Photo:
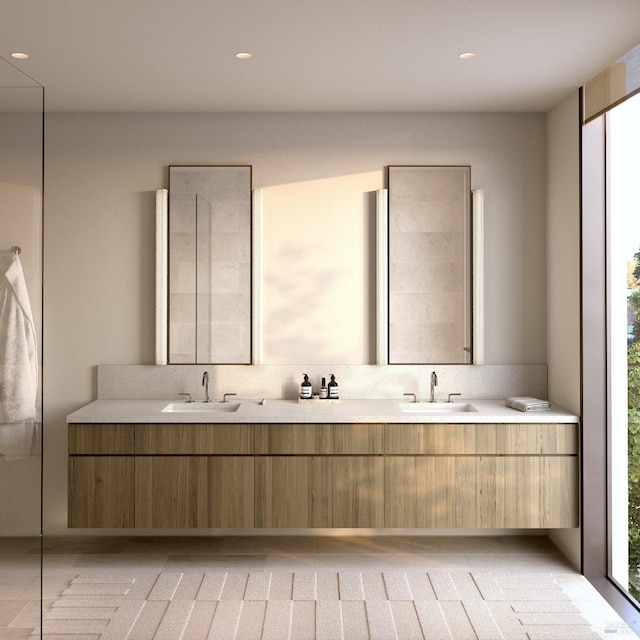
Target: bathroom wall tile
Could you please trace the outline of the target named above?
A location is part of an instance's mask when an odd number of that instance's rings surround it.
[[[195,225],[195,197],[191,194],[172,193],[171,205],[171,209],[169,213],[169,229],[170,233],[193,234]]]
[[[209,320],[213,322],[247,322],[250,317],[250,294],[247,292],[239,293],[217,293],[211,295],[209,308]],[[206,298],[203,302],[206,309],[207,303]]]
[[[170,274],[170,287],[171,295],[180,294],[195,294],[197,282],[196,275],[196,264],[189,256],[181,260],[177,258],[171,261]]]
[[[211,245],[211,254],[214,261],[244,263],[249,263],[251,258],[251,250],[250,235],[247,233],[225,233],[221,234],[217,234],[212,238]]]
[[[170,314],[170,324],[175,325],[181,323],[193,323],[196,316],[196,295],[192,292],[184,293],[180,292],[170,294],[169,298],[171,311]]]
[[[195,353],[196,335],[192,323],[178,322],[171,322],[169,325],[169,341],[172,360],[176,362],[193,362],[193,354]]]
[[[217,262],[212,265],[212,273],[211,282],[209,285],[209,291],[212,293],[225,293],[238,292],[242,290],[240,276],[240,263],[234,262]]]
[[[424,264],[433,261],[438,261],[455,259],[459,255],[458,246],[464,242],[463,234],[447,232],[429,232],[427,233],[402,233],[390,235],[389,244],[389,254],[390,270],[397,263],[419,263]]]
[[[211,230],[213,234],[228,233],[247,233],[250,229],[250,217],[247,211],[247,203],[240,201],[228,201],[219,206],[214,206],[211,222]]]
[[[194,264],[194,258],[196,245],[195,240],[195,236],[192,230],[185,232],[171,232],[170,236],[171,242],[171,255],[172,259],[170,265],[171,267],[184,263]]]
[[[420,263],[396,263],[389,275],[389,289],[393,292],[430,292],[435,293],[460,290],[464,276],[464,265],[461,261],[443,260],[431,262],[428,267]]]
[[[422,233],[438,231],[447,232],[464,232],[464,218],[460,215],[452,215],[450,208],[441,206],[437,203],[417,200],[402,202],[402,215],[394,215],[396,211],[391,211],[389,217],[389,233],[416,232]]]
[[[390,325],[389,353],[390,362],[401,363],[420,361],[443,361],[465,363],[468,355],[460,345],[466,345],[464,324],[457,322],[439,322],[424,318],[419,322],[398,326],[394,324]]]
[[[205,356],[197,358],[201,361],[208,361],[213,360],[221,362],[238,363],[249,363],[251,358],[250,349],[250,328],[247,323],[242,324],[236,323],[212,323],[213,335],[209,334],[211,340],[210,345],[210,357]]]
[[[412,327],[423,322],[442,323],[457,323],[464,313],[464,301],[459,292],[439,292],[436,297],[432,292],[392,292],[389,297],[390,324],[394,327]]]

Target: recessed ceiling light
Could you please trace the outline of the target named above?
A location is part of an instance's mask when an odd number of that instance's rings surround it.
[[[239,52],[235,54],[235,57],[239,59],[249,59],[253,57],[253,55],[251,53],[247,52]]]
[[[464,52],[459,54],[459,58],[464,60],[468,59],[472,59],[476,57],[476,54],[472,52]]]
[[[13,58],[17,59],[24,60],[29,58],[29,55],[25,53],[19,52],[14,52],[10,54]]]

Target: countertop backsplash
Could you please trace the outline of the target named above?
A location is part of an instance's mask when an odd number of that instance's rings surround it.
[[[211,400],[221,400],[224,393],[235,393],[244,398],[273,398],[296,399],[303,374],[307,373],[315,391],[319,390],[322,376],[328,380],[333,373],[339,385],[341,399],[402,399],[404,393],[415,393],[419,400],[429,399],[431,371],[437,371],[438,385],[435,389],[435,399],[445,401],[449,393],[461,393],[455,400],[474,399],[496,399],[514,396],[530,396],[547,399],[547,368],[545,364],[523,365],[484,365],[480,366],[458,365],[295,365],[201,365],[97,365],[97,399],[178,399],[180,393],[190,393],[197,402],[205,397],[201,378],[206,370],[209,375]]]

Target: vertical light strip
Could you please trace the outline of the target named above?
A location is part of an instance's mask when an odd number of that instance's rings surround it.
[[[168,267],[168,189],[157,189],[156,194],[156,280],[155,303],[155,359],[157,365],[167,365],[167,289]]]
[[[255,365],[262,364],[263,360],[263,193],[261,189],[255,189],[252,193],[252,208],[253,212],[252,221],[252,347],[251,362]]]
[[[377,303],[377,317],[376,338],[377,352],[376,361],[378,365],[388,365],[388,189],[381,189],[376,192],[376,241]]]
[[[472,193],[473,228],[472,232],[473,242],[473,316],[473,363],[477,365],[484,364],[484,194],[483,190],[475,189]]]

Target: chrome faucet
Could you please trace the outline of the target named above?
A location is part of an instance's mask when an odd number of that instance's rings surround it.
[[[438,379],[437,375],[435,371],[434,370],[431,374],[430,381],[430,402],[435,402],[434,394],[435,388],[438,384]]]
[[[205,398],[204,402],[206,403],[210,403],[211,402],[209,394],[209,375],[207,371],[205,371],[203,375],[202,382],[202,384],[205,388]]]

